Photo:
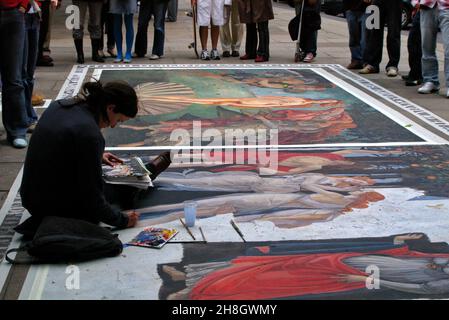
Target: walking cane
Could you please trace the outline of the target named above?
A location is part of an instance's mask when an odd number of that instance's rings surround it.
[[[303,16],[304,6],[306,0],[302,0],[300,16],[299,28],[298,33],[298,38],[296,44],[295,58],[294,59],[295,63],[302,61],[304,59],[305,55],[301,48],[300,44],[302,29]]]

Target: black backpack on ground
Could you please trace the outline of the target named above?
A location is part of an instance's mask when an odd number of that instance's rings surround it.
[[[100,258],[118,256],[122,251],[123,245],[116,235],[112,233],[108,230],[95,224],[82,220],[51,216],[43,218],[32,240],[20,248],[12,249],[7,252],[5,259],[12,264],[51,263],[81,262]],[[25,252],[30,256],[23,260],[17,259],[12,260],[7,255],[13,252]]]

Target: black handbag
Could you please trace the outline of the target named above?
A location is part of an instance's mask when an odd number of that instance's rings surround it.
[[[13,264],[52,263],[80,262],[107,257],[111,257],[119,255],[122,251],[123,245],[115,233],[114,235],[108,230],[95,224],[82,220],[52,216],[48,216],[43,219],[36,232],[33,239],[22,247],[8,250],[5,257],[7,261]],[[24,259],[10,259],[7,255],[14,252],[22,252],[29,255]]]

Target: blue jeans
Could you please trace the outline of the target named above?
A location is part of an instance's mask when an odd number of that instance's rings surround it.
[[[34,87],[34,74],[38,57],[39,43],[39,38],[40,20],[38,14],[25,14],[25,40],[22,72],[23,82],[25,93],[25,103],[28,119],[28,124],[30,125],[36,122],[38,118],[36,113],[32,105],[32,95]]]
[[[363,55],[365,50],[366,42],[366,13],[361,11],[355,11],[349,10],[345,12],[348,25],[349,35],[349,45],[351,53],[351,60],[356,61],[363,62]]]
[[[438,86],[440,85],[438,73],[439,69],[436,54],[436,48],[438,29],[439,27],[441,29],[442,37],[444,43],[445,55],[445,77],[447,86],[449,86],[449,9],[443,10],[439,10],[436,6],[435,8],[421,11],[421,23],[422,45],[423,56],[422,59],[422,67],[424,82],[431,82]]]
[[[165,28],[165,17],[167,10],[168,2],[164,0],[143,0],[141,3],[138,21],[138,29],[136,37],[135,52],[138,56],[144,56],[147,52],[147,40],[148,26],[152,16],[154,16],[154,33],[152,54],[160,56],[164,56]]]
[[[7,135],[7,140],[10,142],[17,138],[25,138],[28,127],[28,119],[25,102],[25,92],[22,77],[22,69],[25,39],[25,21],[24,14],[15,9],[10,10],[0,10],[0,70],[2,82],[2,104],[3,108],[2,117],[3,122]]]

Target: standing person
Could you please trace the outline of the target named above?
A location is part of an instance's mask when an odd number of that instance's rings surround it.
[[[175,22],[177,21],[178,9],[178,0],[169,0],[168,5],[167,13],[167,17],[166,21],[169,22]]]
[[[389,61],[386,67],[386,72],[389,77],[396,77],[398,74],[398,67],[400,59],[401,36],[402,4],[402,0],[366,0],[367,3],[378,6],[380,14],[379,18],[380,28],[366,29],[366,47],[364,55],[365,67],[358,73],[365,74],[379,73],[383,50],[384,34],[384,30],[383,26],[387,24],[388,31],[387,42],[387,48],[389,57]]]
[[[132,60],[132,50],[134,39],[134,32],[133,19],[134,15],[137,11],[137,0],[110,0],[110,13],[114,15],[114,35],[116,42],[117,53],[117,57],[114,62],[117,63],[121,62],[130,63]],[[123,41],[122,28],[123,20],[125,25],[126,31],[126,50],[125,57],[123,57]]]
[[[220,31],[220,27],[224,25],[225,21],[225,6],[230,6],[232,0],[192,0],[192,4],[197,6],[197,18],[200,31],[200,37],[202,49],[201,56],[201,60],[220,60],[220,56],[217,49]],[[211,37],[212,49],[210,55],[207,48],[209,26],[211,26]]]
[[[419,0],[413,0],[412,2],[415,7],[411,29],[410,29],[407,43],[409,58],[409,62],[410,70],[408,75],[402,76],[406,86],[416,86],[421,84],[423,80],[422,71],[422,45],[420,23]]]
[[[320,2],[316,0],[304,0],[304,12],[302,16],[303,20],[302,25],[301,23],[302,29],[300,42],[300,46],[305,55],[303,59],[304,62],[309,63],[313,62],[317,54],[317,42],[318,32],[321,28],[321,15],[320,17],[321,6]],[[296,15],[301,14],[302,0],[296,0],[295,3]]]
[[[271,0],[238,0],[239,10],[240,22],[246,24],[246,29],[247,33],[246,38],[245,55],[239,58],[242,60],[246,60],[255,59],[255,62],[263,62],[268,61],[270,56],[269,49],[270,38],[269,35],[269,20],[274,19],[274,15]]]
[[[152,54],[149,58],[151,60],[159,60],[164,54],[165,30],[165,17],[167,10],[168,0],[141,0],[138,22],[138,29],[136,37],[135,52],[138,57],[144,57],[146,54],[148,45],[147,40],[148,26],[152,16],[154,17],[154,32]]]
[[[449,99],[449,0],[420,0],[421,16],[422,49],[423,53],[422,62],[422,68],[424,81],[424,85],[417,91],[420,93],[427,94],[439,91],[440,87],[438,62],[436,54],[436,47],[438,30],[440,27],[443,43],[444,43],[445,67],[444,66],[447,89],[446,96]]]
[[[113,23],[114,25],[114,20],[113,15],[109,13],[110,0],[107,0],[103,5],[101,21],[101,38],[100,43],[99,54],[102,58],[106,57],[104,53],[104,38],[105,32],[107,35],[107,51],[110,57],[116,58],[115,46],[114,29]]]
[[[226,10],[231,12],[225,12],[225,23],[220,29],[220,37],[223,53],[223,57],[239,57],[240,55],[239,51],[243,37],[244,30],[244,26],[240,22],[237,0],[233,0],[231,7],[226,7]]]
[[[77,55],[77,63],[84,64],[83,38],[84,36],[84,24],[87,11],[89,9],[89,15],[88,30],[91,38],[92,54],[92,59],[93,61],[102,63],[106,61],[99,55],[99,51],[101,39],[101,19],[103,3],[103,0],[72,0],[72,3],[79,8],[80,18],[79,29],[73,29],[73,37]]]
[[[22,69],[24,56],[25,34],[25,21],[24,14],[27,12],[28,0],[0,0],[0,69],[2,88],[2,119],[6,132],[7,141],[15,148],[25,148],[28,144],[26,137],[26,133],[29,125],[25,101],[25,91],[22,78]]]
[[[362,69],[364,64],[363,58],[366,45],[366,11],[367,3],[362,0],[344,0],[343,4],[348,25],[349,35],[349,45],[351,53],[351,63],[347,67],[348,69],[353,70]]]

